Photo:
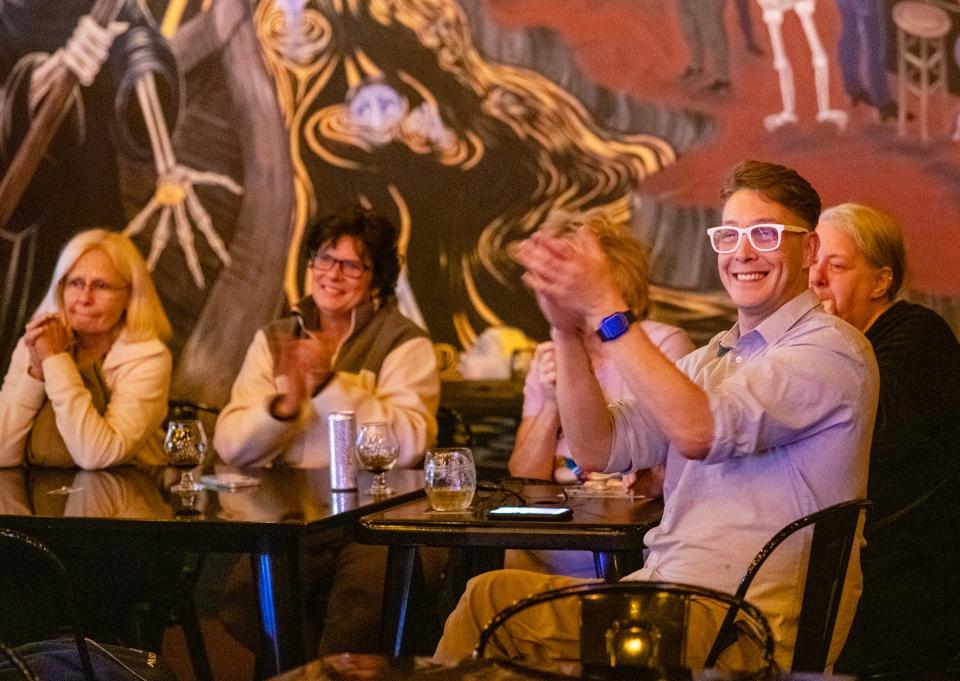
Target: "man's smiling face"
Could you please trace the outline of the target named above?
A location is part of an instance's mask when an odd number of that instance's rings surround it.
[[[748,238],[744,237],[736,250],[726,254],[718,254],[718,267],[721,280],[737,309],[742,334],[749,331],[784,304],[808,288],[808,271],[816,255],[817,237],[812,231],[806,234],[784,231],[779,249],[763,252],[755,250]],[[805,227],[804,221],[780,203],[765,198],[760,192],[750,189],[740,189],[733,193],[723,207],[723,225],[746,227],[760,223],[775,223]]]

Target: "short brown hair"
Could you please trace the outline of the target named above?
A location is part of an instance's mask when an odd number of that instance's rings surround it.
[[[358,243],[361,257],[371,260],[372,279],[371,288],[377,291],[381,303],[385,303],[394,293],[401,268],[401,259],[398,249],[398,230],[385,215],[356,204],[320,218],[312,227],[307,239],[306,250],[308,260],[312,260],[320,250],[327,246],[335,246],[339,239],[345,236],[353,237]]]
[[[737,190],[748,189],[757,191],[766,199],[780,204],[802,219],[807,224],[801,225],[813,230],[817,224],[822,207],[820,197],[811,184],[794,170],[778,164],[753,160],[745,160],[736,164],[730,171],[724,183],[721,196],[725,203]]]
[[[649,302],[648,294],[649,282],[649,267],[647,250],[641,242],[631,234],[627,225],[614,223],[607,212],[600,208],[595,208],[585,212],[575,213],[562,210],[554,210],[547,215],[541,228],[560,236],[571,233],[581,227],[586,227],[597,239],[610,265],[614,281],[630,310],[641,319],[647,317]]]

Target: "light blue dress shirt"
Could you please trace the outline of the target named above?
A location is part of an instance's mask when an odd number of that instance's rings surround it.
[[[741,335],[738,326],[713,338],[710,343],[678,361],[678,367],[707,392],[714,421],[713,445],[704,461],[690,461],[678,454],[649,415],[642,413],[634,401],[613,402],[614,435],[608,471],[648,467],[666,461],[665,509],[661,525],[647,534],[646,543],[650,552],[644,568],[628,578],[692,583],[732,593],[754,556],[777,531],[796,519],[836,503],[866,496],[868,460],[877,402],[879,374],[869,341],[855,328],[822,310],[816,295],[810,290],[794,298],[748,333]],[[759,573],[746,597],[768,616],[778,642],[777,662],[790,665],[810,534],[805,530],[782,544]],[[862,534],[855,547],[834,639],[838,648],[846,636],[861,588],[859,557]]]

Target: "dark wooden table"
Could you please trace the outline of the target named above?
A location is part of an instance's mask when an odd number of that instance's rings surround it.
[[[263,634],[269,643],[265,671],[270,676],[305,663],[304,617],[299,575],[300,541],[309,537],[311,541],[339,541],[351,535],[360,516],[422,496],[423,471],[397,469],[388,473],[388,483],[399,492],[394,497],[376,498],[357,492],[330,492],[327,469],[268,468],[239,470],[217,465],[216,472],[241,472],[259,479],[261,484],[232,492],[207,490],[198,493],[193,502],[196,515],[177,515],[182,500],[168,491],[179,476],[179,469],[125,466],[102,472],[36,468],[0,469],[0,526],[16,529],[60,546],[65,542],[83,545],[96,539],[97,547],[143,542],[187,551],[248,553],[251,557]],[[362,471],[359,481],[360,490],[370,486],[370,476]]]
[[[496,492],[492,498],[479,492],[471,509],[462,513],[434,512],[425,497],[365,516],[359,523],[355,540],[362,543],[388,545],[389,549],[383,608],[381,640],[382,650],[400,655],[414,574],[417,566],[417,549],[421,546],[461,547],[470,555],[466,563],[472,568],[458,580],[455,590],[459,592],[468,577],[488,569],[502,567],[504,549],[552,549],[585,550],[594,552],[603,575],[608,580],[618,579],[639,566],[644,534],[659,523],[663,508],[661,501],[639,497],[571,496],[565,499],[562,486],[551,483],[526,484],[519,493],[527,505],[566,505],[573,509],[573,518],[565,521],[489,520],[482,509],[494,505],[516,505],[519,500],[511,494]]]

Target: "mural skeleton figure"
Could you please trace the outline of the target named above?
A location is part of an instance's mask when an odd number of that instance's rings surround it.
[[[98,225],[135,234],[152,228],[149,261],[152,270],[165,250],[174,228],[195,286],[205,288],[205,279],[193,234],[194,225],[222,263],[230,265],[230,256],[195,188],[199,185],[213,185],[239,196],[243,190],[226,175],[200,171],[178,163],[172,140],[183,105],[179,67],[144,0],[115,0],[117,20],[102,28],[89,14],[94,0],[0,0],[0,176],[6,173],[27,133],[35,126],[50,126],[36,117],[42,102],[65,70],[74,73],[77,82],[56,135],[37,172],[30,174],[26,191],[16,202],[12,221],[0,227],[0,253],[3,258],[3,288],[0,292],[0,350],[1,367],[31,309],[38,301],[38,282],[48,280],[58,248],[77,230]],[[130,222],[121,201],[121,169],[139,161],[151,161],[157,176],[154,194]],[[139,169],[131,171],[124,182],[137,184]]]
[[[231,260],[223,241],[213,227],[212,220],[196,194],[193,184],[209,184],[219,186],[237,195],[242,194],[242,188],[229,177],[216,173],[200,171],[178,164],[173,151],[173,147],[161,109],[154,76],[148,72],[139,79],[135,86],[137,96],[143,111],[158,177],[156,191],[149,201],[129,223],[124,231],[126,235],[133,236],[141,232],[146,226],[150,217],[159,210],[159,215],[147,263],[152,271],[170,238],[170,222],[173,217],[179,243],[184,252],[190,272],[196,285],[202,289],[205,285],[205,280],[195,248],[190,218],[195,220],[197,228],[223,263],[229,267]]]
[[[780,113],[767,115],[764,119],[764,125],[770,131],[797,121],[796,110],[796,95],[792,68],[785,50],[782,29],[784,14],[792,9],[800,20],[806,39],[811,51],[815,77],[815,87],[818,111],[816,118],[817,122],[829,122],[841,129],[845,128],[848,118],[846,112],[830,108],[829,97],[829,61],[819,36],[813,16],[816,8],[816,0],[758,0],[763,12],[763,19],[767,26],[774,55],[774,67],[778,72],[783,109]]]

